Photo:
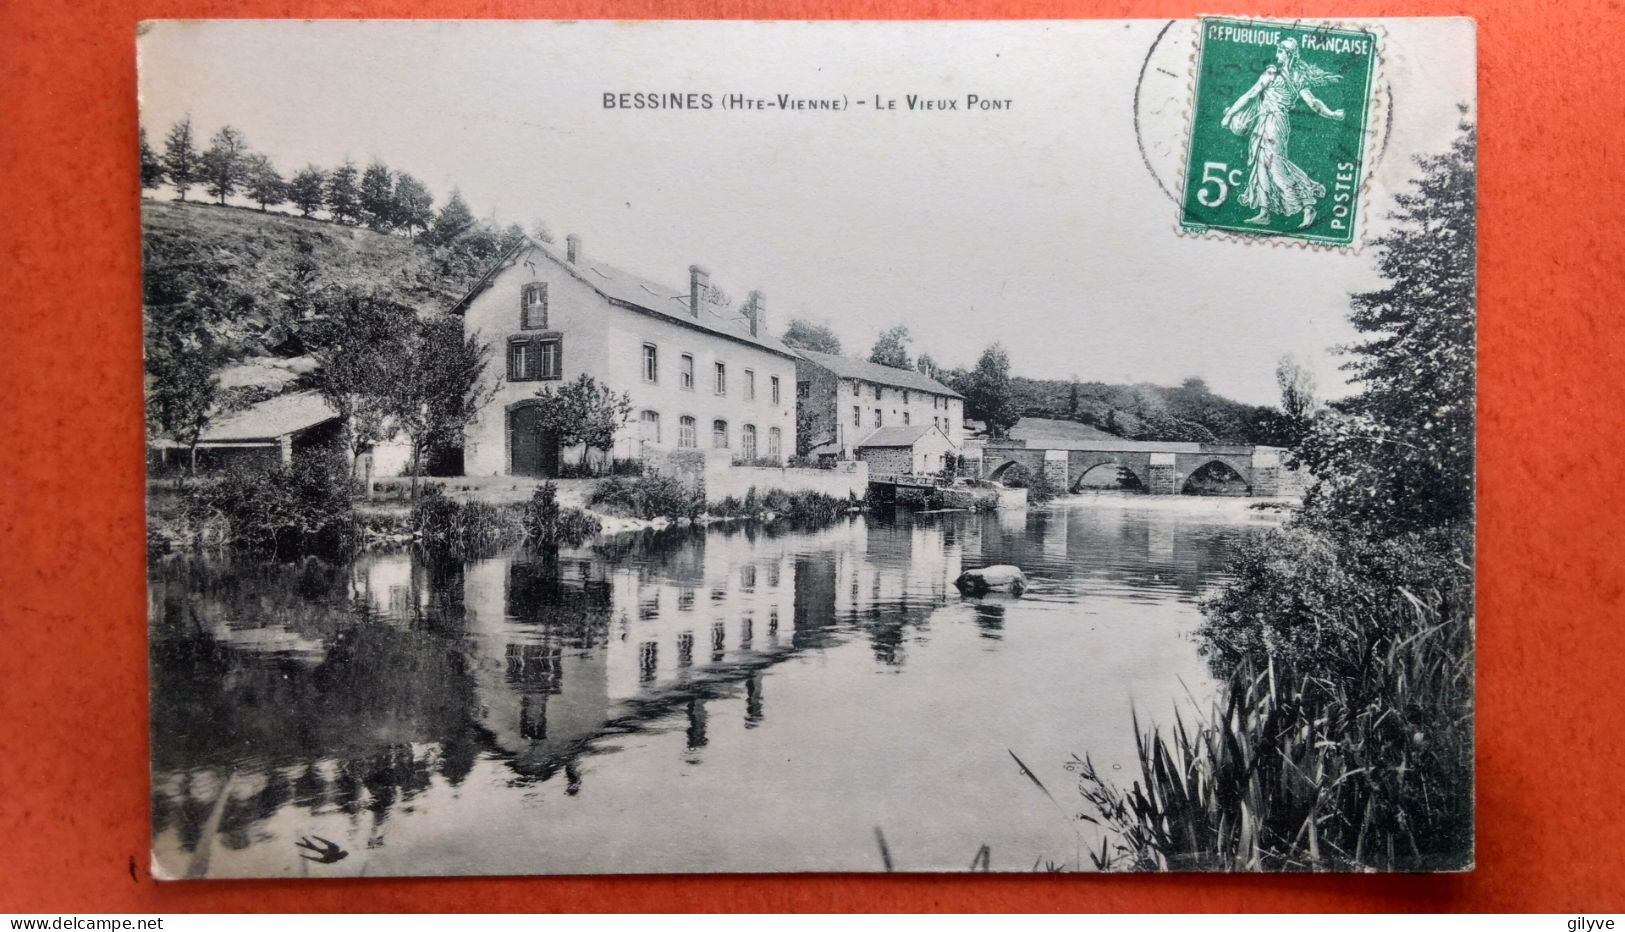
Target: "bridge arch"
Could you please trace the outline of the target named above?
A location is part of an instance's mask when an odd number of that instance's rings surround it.
[[[1013,468],[1018,468],[1021,473],[1032,475],[1033,471],[1031,466],[1016,459],[1008,459],[991,470],[987,477],[990,481],[1002,484]]]
[[[1146,476],[1132,464],[1114,456],[1100,456],[1069,464],[1069,468],[1072,472],[1070,492],[1076,493],[1084,489],[1084,479],[1090,474],[1102,469],[1110,469],[1118,472],[1119,477],[1125,472],[1131,483],[1119,486],[1145,492],[1147,488]]]
[[[1250,464],[1240,467],[1228,457],[1217,456],[1206,459],[1194,468],[1185,473],[1186,477],[1180,488],[1180,494],[1227,494],[1223,491],[1209,491],[1219,483],[1238,484],[1243,488],[1239,494],[1251,495],[1253,486]]]

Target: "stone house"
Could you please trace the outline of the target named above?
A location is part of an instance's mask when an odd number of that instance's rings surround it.
[[[464,474],[554,476],[562,463],[578,461],[586,451],[561,449],[536,429],[535,398],[539,387],[568,383],[584,372],[615,391],[628,393],[634,403],[629,421],[616,436],[611,456],[632,460],[677,448],[726,449],[739,461],[780,463],[795,450],[794,352],[768,333],[765,297],[753,291],[742,312],[720,309],[707,299],[710,276],[701,266],[690,266],[688,289],[675,289],[585,257],[578,237],[571,235],[564,251],[526,239],[509,251],[455,307],[467,331],[492,343],[500,382],[495,399],[464,429]]]
[[[857,458],[868,465],[870,477],[908,475],[940,474],[958,455],[959,449],[938,426],[931,424],[881,427],[862,439],[857,446]]]
[[[919,371],[886,366],[858,359],[797,349],[797,405],[802,409],[803,443],[821,456],[853,458],[862,440],[884,427],[935,427],[956,450],[964,442],[963,395]]]

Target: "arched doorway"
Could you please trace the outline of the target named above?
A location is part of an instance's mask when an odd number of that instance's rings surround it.
[[[1191,472],[1181,490],[1181,494],[1196,495],[1218,495],[1245,496],[1250,494],[1251,489],[1245,478],[1231,465],[1221,460],[1211,460]]]
[[[559,444],[550,436],[544,436],[539,427],[537,409],[534,405],[522,404],[508,410],[508,424],[510,459],[510,474],[520,476],[555,478],[559,471]]]

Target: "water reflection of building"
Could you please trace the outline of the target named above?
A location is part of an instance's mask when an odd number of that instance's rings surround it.
[[[243,568],[200,562],[154,575],[152,629],[155,828],[179,858],[199,843],[227,775],[234,775],[218,829],[231,847],[254,844],[255,827],[284,809],[372,816],[373,829],[439,779],[459,784],[482,754],[498,757],[524,777],[545,779],[562,772],[572,792],[583,780],[578,761],[609,737],[653,727],[678,727],[691,753],[700,754],[719,729],[771,726],[769,670],[794,655],[852,639],[867,640],[880,663],[901,663],[910,631],[951,598],[970,524],[904,516],[841,521],[817,531],[740,527],[622,539],[555,555],[518,552],[472,561],[430,560],[408,553],[370,555],[347,565],[311,563]],[[716,713],[723,699],[731,701],[726,719]]]

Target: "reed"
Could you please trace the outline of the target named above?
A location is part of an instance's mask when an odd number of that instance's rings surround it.
[[[1176,712],[1173,728],[1145,730],[1135,715],[1140,777],[1126,792],[1105,779],[1087,756],[1068,765],[1079,777],[1079,791],[1100,816],[1083,818],[1109,829],[1099,851],[1089,855],[1098,869],[1163,870],[1461,870],[1472,864],[1473,620],[1460,593],[1395,587],[1361,605],[1364,624],[1339,634],[1338,649],[1349,653],[1342,665],[1274,654],[1237,663],[1218,702],[1190,725]]]

